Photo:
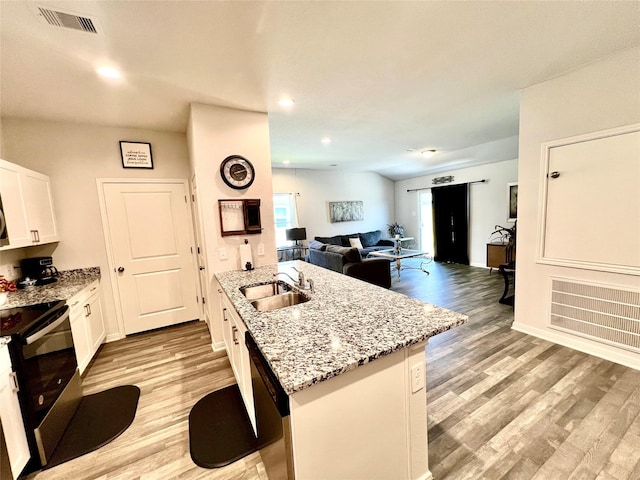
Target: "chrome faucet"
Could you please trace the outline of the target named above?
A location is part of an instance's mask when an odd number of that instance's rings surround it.
[[[309,289],[314,294],[314,283],[312,279],[308,280],[309,287],[306,286],[305,278],[303,272],[299,271],[294,267],[290,267],[298,273],[298,279],[297,281],[286,272],[278,272],[274,274],[274,277],[281,275],[285,275],[294,282],[294,285],[302,289]]]
[[[297,281],[286,272],[278,272],[273,275],[275,277],[277,277],[279,275],[284,275],[288,277],[294,284],[294,285],[298,286],[298,285]]]

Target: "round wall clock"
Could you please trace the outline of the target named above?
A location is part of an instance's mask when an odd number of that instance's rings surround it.
[[[224,159],[220,167],[220,173],[223,180],[229,187],[240,190],[248,188],[253,182],[255,178],[255,171],[253,166],[248,160],[241,156],[237,155],[233,155]]]

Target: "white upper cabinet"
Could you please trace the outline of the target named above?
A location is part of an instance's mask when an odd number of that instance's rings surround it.
[[[24,202],[24,196],[20,179],[21,167],[4,161],[0,160],[0,191],[10,244],[0,248],[5,249],[15,248],[32,244],[32,239],[27,220],[26,208]]]
[[[59,240],[56,220],[52,201],[50,180],[47,176],[0,159],[0,194],[6,221],[9,240],[9,244],[0,248],[4,250],[54,242]]]

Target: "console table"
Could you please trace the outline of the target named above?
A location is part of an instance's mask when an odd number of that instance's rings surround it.
[[[287,246],[277,247],[278,262],[293,260],[303,260],[304,262],[305,257],[308,252],[308,247],[303,245],[293,245]]]

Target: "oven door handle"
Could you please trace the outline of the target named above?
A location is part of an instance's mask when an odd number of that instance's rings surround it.
[[[57,320],[30,336],[25,339],[25,344],[29,345],[37,341],[62,324],[62,323],[69,318],[69,310],[68,306],[65,306],[65,313],[60,316]]]

